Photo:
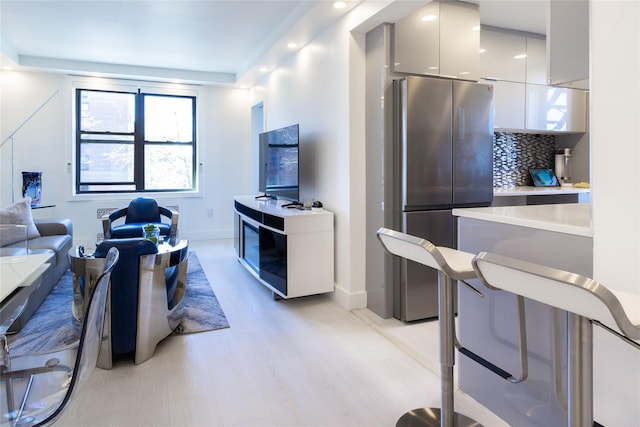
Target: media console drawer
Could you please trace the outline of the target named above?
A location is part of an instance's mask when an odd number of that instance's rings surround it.
[[[292,298],[334,291],[334,238],[333,213],[328,211],[315,212],[281,206],[287,202],[279,200],[257,200],[252,196],[238,196],[234,198],[235,224],[235,246],[239,261],[255,278],[281,298]]]

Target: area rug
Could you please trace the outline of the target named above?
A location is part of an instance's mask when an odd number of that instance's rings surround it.
[[[58,349],[72,344],[79,339],[81,328],[71,315],[72,288],[72,279],[71,272],[67,271],[53,289],[38,309],[18,333],[12,337],[10,342],[11,354],[15,356]],[[230,327],[226,317],[194,252],[189,252],[185,295],[181,313],[173,313],[182,317],[181,321],[172,335],[180,335],[220,329]]]

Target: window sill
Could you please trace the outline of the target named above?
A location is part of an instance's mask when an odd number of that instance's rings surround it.
[[[76,202],[80,201],[84,202],[91,201],[118,200],[130,200],[137,197],[148,197],[159,200],[182,198],[199,198],[203,197],[203,193],[200,189],[193,191],[169,192],[142,192],[120,193],[93,193],[71,194],[67,199],[68,202]]]

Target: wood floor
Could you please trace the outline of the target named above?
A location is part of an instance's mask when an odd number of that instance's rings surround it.
[[[408,410],[425,406],[439,406],[439,389],[436,324],[432,322],[407,325],[393,319],[381,319],[368,310],[346,311],[327,295],[275,301],[270,292],[241,267],[235,258],[232,241],[191,242],[191,250],[195,251],[231,325],[229,329],[167,338],[159,345],[153,357],[143,364],[119,363],[111,370],[96,369],[84,388],[79,391],[58,424],[62,426],[394,426],[398,418]],[[507,426],[504,422],[462,393],[456,392],[456,409],[486,426]]]

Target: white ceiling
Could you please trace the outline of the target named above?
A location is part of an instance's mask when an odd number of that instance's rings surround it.
[[[72,72],[108,71],[117,69],[125,73],[153,75],[232,84],[270,56],[287,54],[286,48],[276,49],[291,37],[304,44],[361,1],[347,2],[347,8],[339,11],[333,8],[331,0],[230,0],[128,0],[72,0],[0,0],[0,36],[3,66],[13,61],[15,65]],[[539,33],[546,33],[546,0],[469,0],[480,5],[481,24]],[[427,1],[399,0],[410,1],[418,7]],[[279,60],[271,58],[271,67]]]

